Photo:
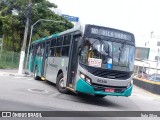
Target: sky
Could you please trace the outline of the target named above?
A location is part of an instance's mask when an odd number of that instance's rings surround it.
[[[48,0],[51,2],[55,3],[61,11],[63,15],[64,14],[79,17],[81,24],[92,24],[104,26],[118,29],[126,31],[128,31],[135,34],[137,40],[138,39],[144,39],[148,36],[150,36],[150,34],[153,30],[155,35],[160,36],[160,4],[159,0]]]

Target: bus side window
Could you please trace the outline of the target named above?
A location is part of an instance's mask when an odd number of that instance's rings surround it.
[[[54,57],[55,55],[55,48],[51,47],[53,48],[50,48],[50,52],[49,56]]]
[[[40,56],[41,45],[39,43],[37,47],[37,51],[36,55],[39,56]]]
[[[61,57],[61,47],[56,47],[55,57],[56,56],[57,57]]]
[[[55,47],[57,43],[57,39],[56,38],[51,40],[51,45],[50,43],[51,47],[50,45],[49,55],[50,57],[54,57],[55,55]]]
[[[57,57],[61,57],[61,50],[62,46],[61,48],[63,40],[63,36],[58,38],[57,37],[57,41],[55,51],[55,56]]]
[[[62,52],[62,56],[69,56],[69,51],[71,39],[71,35],[67,35],[65,36],[64,37],[63,45]]]
[[[41,57],[42,55],[43,57],[44,49],[44,43],[40,43],[39,45],[38,43],[37,55]]]
[[[62,56],[69,56],[69,46],[64,46],[62,49]]]
[[[71,37],[69,34],[68,36],[64,36],[63,46],[64,45],[70,45]]]
[[[62,46],[63,38],[64,37],[59,37],[58,39],[57,37],[57,42],[56,46]]]
[[[44,52],[44,49],[45,43],[42,43],[41,47],[40,56],[43,56]]]
[[[56,45],[57,40],[56,39],[52,39],[51,42],[51,47],[55,47]]]

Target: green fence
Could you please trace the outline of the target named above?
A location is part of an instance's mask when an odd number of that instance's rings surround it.
[[[20,53],[9,51],[4,51],[1,53],[0,51],[0,69],[7,68],[18,68],[20,56]]]

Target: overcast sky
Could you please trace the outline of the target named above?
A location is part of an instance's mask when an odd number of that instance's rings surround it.
[[[160,1],[158,0],[48,0],[53,3],[57,4],[59,9],[61,9],[61,10],[63,14],[67,14],[73,16],[79,17],[82,24],[87,24],[87,23],[91,24],[102,25],[108,27],[115,28],[128,31],[133,33],[137,36],[149,36],[152,30],[156,34],[160,36]]]

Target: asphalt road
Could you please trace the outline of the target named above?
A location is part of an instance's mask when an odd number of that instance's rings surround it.
[[[93,96],[87,95],[66,94],[62,94],[58,92],[54,84],[51,83],[46,81],[41,81],[35,80],[30,76],[16,76],[13,74],[1,74],[2,72],[0,71],[0,111],[124,111],[160,111],[160,96],[152,94],[142,89],[135,86],[134,87],[132,96],[128,97],[120,97],[108,96],[104,98],[97,98]],[[91,120],[97,119],[101,120],[102,119],[110,119],[108,118],[76,118],[79,119],[88,119],[93,119]],[[127,120],[128,118],[116,118],[114,119],[122,120],[126,119]],[[74,119],[75,118],[70,118],[70,120]],[[131,119],[136,119],[134,118],[129,118]],[[48,118],[46,119],[50,119],[52,118]],[[55,119],[59,119],[61,118],[57,118]],[[60,119],[64,119],[66,118],[62,118]],[[40,118],[43,119],[45,118]]]

